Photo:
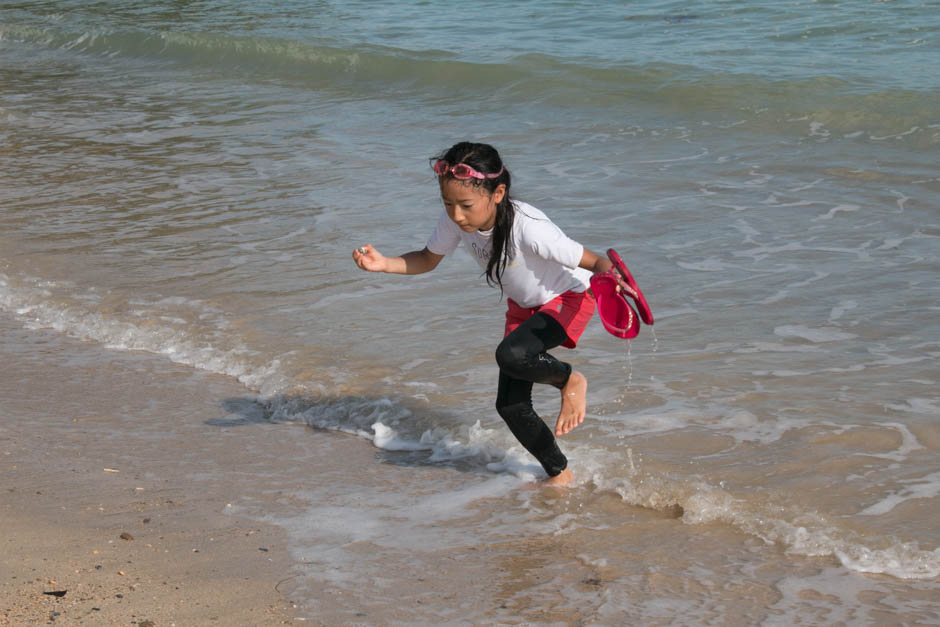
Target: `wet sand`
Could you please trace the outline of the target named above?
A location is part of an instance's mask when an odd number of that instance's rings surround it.
[[[0,375],[0,528],[4,529],[0,562],[0,624],[178,625],[197,624],[310,624],[278,590],[278,583],[292,576],[284,531],[228,513],[241,496],[276,499],[280,485],[299,482],[296,460],[310,457],[305,438],[285,438],[285,432],[299,427],[249,422],[227,411],[245,390],[231,379],[197,372],[154,356],[109,351],[49,332],[24,330],[8,319],[0,319],[0,340],[6,353]],[[251,470],[264,462],[265,476]]]

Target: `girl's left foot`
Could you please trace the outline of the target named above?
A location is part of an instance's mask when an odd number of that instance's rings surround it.
[[[574,479],[573,474],[568,467],[564,469],[561,473],[553,477],[550,477],[544,481],[544,485],[554,487],[568,487]]]
[[[567,382],[561,391],[561,409],[557,419],[554,435],[557,437],[568,433],[583,422],[586,412],[587,379],[579,371],[572,371]]]

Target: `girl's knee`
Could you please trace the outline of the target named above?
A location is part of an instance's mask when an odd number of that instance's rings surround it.
[[[496,350],[495,355],[496,361],[501,370],[514,371],[525,364],[527,352],[524,346],[513,341],[508,336],[499,345]]]

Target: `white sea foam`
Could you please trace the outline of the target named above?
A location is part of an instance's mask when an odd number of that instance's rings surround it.
[[[697,309],[691,306],[682,306],[674,308],[669,308],[657,309],[655,316],[656,321],[661,321],[665,319],[686,315],[693,315],[698,313]]]
[[[878,538],[864,539],[817,514],[747,500],[704,482],[675,481],[663,476],[638,475],[633,477],[607,481],[601,478],[594,479],[603,489],[610,489],[619,494],[624,501],[632,505],[660,510],[681,509],[683,522],[694,525],[721,522],[727,523],[770,544],[781,544],[788,553],[809,556],[832,556],[847,568],[858,572],[887,574],[904,579],[928,579],[940,575],[940,549],[923,550],[913,543],[894,542],[883,548],[872,548],[868,543],[881,543]]]
[[[849,213],[856,212],[862,207],[852,204],[840,204],[833,208],[825,214],[814,219],[814,221],[826,220],[830,220],[839,213]]]
[[[734,257],[750,257],[756,259],[782,252],[789,252],[793,251],[804,250],[804,246],[798,242],[791,242],[781,245],[758,245],[753,248],[731,252]]]
[[[778,370],[754,370],[754,376],[773,376],[782,378],[806,376],[812,373],[808,371],[802,371],[777,369]]]
[[[866,624],[859,611],[865,593],[875,592],[871,582],[846,570],[837,568],[826,568],[816,576],[786,576],[775,584],[781,598],[771,607],[778,615],[761,624],[770,627],[788,627],[801,623],[808,607],[812,608],[816,624],[834,625],[839,624]],[[885,599],[887,595],[879,594],[880,599]]]
[[[274,523],[286,529],[292,539],[290,548],[300,562],[318,567],[314,570],[317,580],[335,583],[354,583],[364,576],[377,577],[383,575],[380,561],[355,559],[355,568],[350,568],[350,547],[363,542],[370,543],[370,554],[389,549],[399,556],[403,553],[419,553],[437,547],[462,546],[468,541],[466,529],[460,525],[442,524],[470,514],[473,504],[481,499],[502,497],[519,488],[519,479],[506,475],[500,475],[442,492],[428,494],[423,489],[416,492],[388,490],[385,486],[358,485],[355,502],[344,499],[343,505],[336,505],[331,486],[323,486],[319,491],[306,494],[308,504],[303,511],[294,515],[271,517],[262,504],[244,503],[230,509],[233,513],[245,514]],[[407,568],[407,560],[398,563]]]
[[[774,294],[758,302],[763,305],[776,303],[784,300],[790,295],[790,291],[786,289],[782,289],[784,290],[779,290]]]
[[[898,403],[890,403],[885,405],[886,408],[893,410],[935,416],[940,415],[940,401],[935,399],[919,398],[913,398],[902,404]],[[936,384],[933,381],[929,382],[926,381],[923,383],[931,385]]]
[[[736,349],[732,352],[745,354],[752,353],[777,352],[790,353],[794,352],[803,353],[820,353],[824,352],[824,348],[813,345],[789,345],[772,342],[750,342],[747,346]]]
[[[687,270],[703,272],[718,272],[735,267],[717,258],[711,257],[698,262],[677,262],[677,265],[682,268]]]
[[[400,437],[396,431],[380,422],[376,422],[371,426],[374,432],[373,441],[376,446],[383,449],[393,451],[408,451],[429,450],[430,445],[417,442]]]
[[[837,341],[851,339],[857,336],[856,335],[844,332],[836,328],[831,327],[817,328],[811,328],[804,325],[785,325],[774,328],[774,334],[783,337],[795,337],[805,339],[815,343],[820,343]]]
[[[620,437],[655,434],[681,430],[689,427],[704,429],[729,436],[739,443],[750,442],[769,444],[777,441],[789,431],[820,423],[809,419],[792,418],[780,419],[760,419],[752,412],[739,408],[730,408],[720,405],[705,407],[691,407],[680,401],[673,399],[662,406],[647,410],[628,412],[610,426]],[[611,421],[612,417],[606,417],[605,421]],[[836,424],[829,427],[840,429]]]
[[[892,510],[901,503],[912,499],[927,498],[932,498],[940,495],[940,472],[936,472],[917,479],[902,479],[898,482],[911,485],[900,491],[894,492],[880,501],[862,510],[859,514],[864,515],[878,515],[886,513]]]
[[[858,572],[889,575],[903,579],[928,579],[940,576],[940,548],[931,551],[922,549],[915,543],[898,543],[886,549],[873,549],[858,545],[850,545],[832,549],[835,555],[845,567]]]
[[[887,427],[897,430],[901,436],[901,443],[897,450],[891,452],[878,454],[874,453],[857,453],[857,454],[900,462],[905,461],[911,452],[925,448],[924,447],[906,425],[899,423],[874,423],[880,426]]]
[[[831,309],[829,321],[833,322],[841,318],[845,313],[858,307],[858,302],[851,299],[847,299],[841,301]]]

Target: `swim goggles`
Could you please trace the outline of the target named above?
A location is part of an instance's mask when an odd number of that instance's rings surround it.
[[[502,175],[504,168],[500,168],[499,172],[492,174],[484,174],[479,172],[467,164],[459,163],[455,165],[450,165],[446,160],[438,160],[433,166],[435,173],[439,176],[444,176],[448,174],[452,174],[454,178],[461,180],[473,179],[495,179]]]

